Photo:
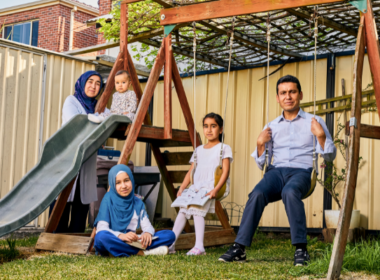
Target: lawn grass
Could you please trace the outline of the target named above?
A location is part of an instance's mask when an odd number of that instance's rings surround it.
[[[312,259],[311,264],[307,267],[300,268],[293,267],[293,259],[294,249],[289,239],[273,238],[259,234],[255,238],[251,247],[247,249],[247,262],[242,264],[236,263],[221,263],[216,259],[227,250],[228,246],[213,248],[207,248],[207,256],[191,257],[186,256],[186,251],[181,251],[177,254],[162,257],[158,256],[119,258],[109,258],[94,256],[79,256],[63,254],[44,253],[30,257],[26,260],[20,259],[0,265],[0,279],[144,279],[273,279],[294,279],[306,275],[305,279],[317,277],[325,277],[331,252],[331,246],[315,239],[309,241],[308,249]],[[368,273],[380,279],[380,241],[376,240],[348,246],[343,271],[360,271],[362,275]],[[19,241],[18,244],[35,244],[36,239]]]

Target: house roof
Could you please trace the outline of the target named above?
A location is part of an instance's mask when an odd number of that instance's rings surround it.
[[[99,9],[76,0],[38,0],[36,1],[30,2],[23,4],[0,9],[0,16],[8,15],[10,14],[17,13],[30,10],[59,4],[72,8],[75,6],[81,11],[95,16],[99,15]]]

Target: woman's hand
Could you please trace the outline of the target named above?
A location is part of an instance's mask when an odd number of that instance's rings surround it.
[[[123,115],[128,115],[130,113],[128,112],[123,112]]]
[[[147,233],[142,234],[140,238],[142,246],[145,248],[146,248],[151,245],[152,241],[152,236],[151,234],[146,232]]]
[[[214,188],[212,191],[208,192],[205,196],[209,196],[211,200],[212,199],[215,198],[218,192],[219,191]]]
[[[125,242],[133,242],[138,240],[139,239],[137,235],[133,232],[132,231],[125,234],[121,234],[117,237],[120,239]]]

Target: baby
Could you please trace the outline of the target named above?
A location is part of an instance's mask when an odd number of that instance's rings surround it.
[[[129,73],[125,70],[121,70],[116,73],[115,78],[115,89],[118,91],[113,94],[112,104],[110,111],[104,113],[98,114],[99,113],[92,114],[88,114],[88,118],[91,122],[95,123],[99,123],[103,122],[105,118],[112,114],[125,115],[129,117],[133,122],[137,108],[137,98],[135,92],[128,89],[131,84]]]

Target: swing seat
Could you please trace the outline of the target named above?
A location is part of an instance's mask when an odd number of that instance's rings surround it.
[[[311,183],[310,188],[308,192],[303,198],[304,199],[308,198],[314,191],[316,186],[317,178],[317,174],[315,169],[313,168],[311,175]]]
[[[217,194],[215,198],[217,200],[221,200],[228,196],[230,192],[230,188],[228,187],[227,186],[227,179],[226,181],[220,189]],[[218,184],[223,173],[222,165],[221,167],[220,165],[216,167],[214,174],[214,187]],[[194,176],[196,167],[195,169],[195,166],[192,170],[190,178],[191,184],[192,186],[194,183]]]
[[[229,188],[227,186],[227,179],[226,181],[220,189],[217,194],[215,199],[217,200],[221,200],[228,196],[230,192]],[[222,166],[217,166],[214,173],[214,188],[218,184],[223,173],[223,171]]]
[[[310,177],[311,183],[310,188],[308,192],[302,199],[305,199],[309,197],[314,191],[316,186],[317,178],[317,174],[315,169],[313,168],[311,175],[311,179]],[[264,170],[264,175],[267,171],[267,166],[265,163],[263,170]],[[219,196],[219,193],[218,194]]]

